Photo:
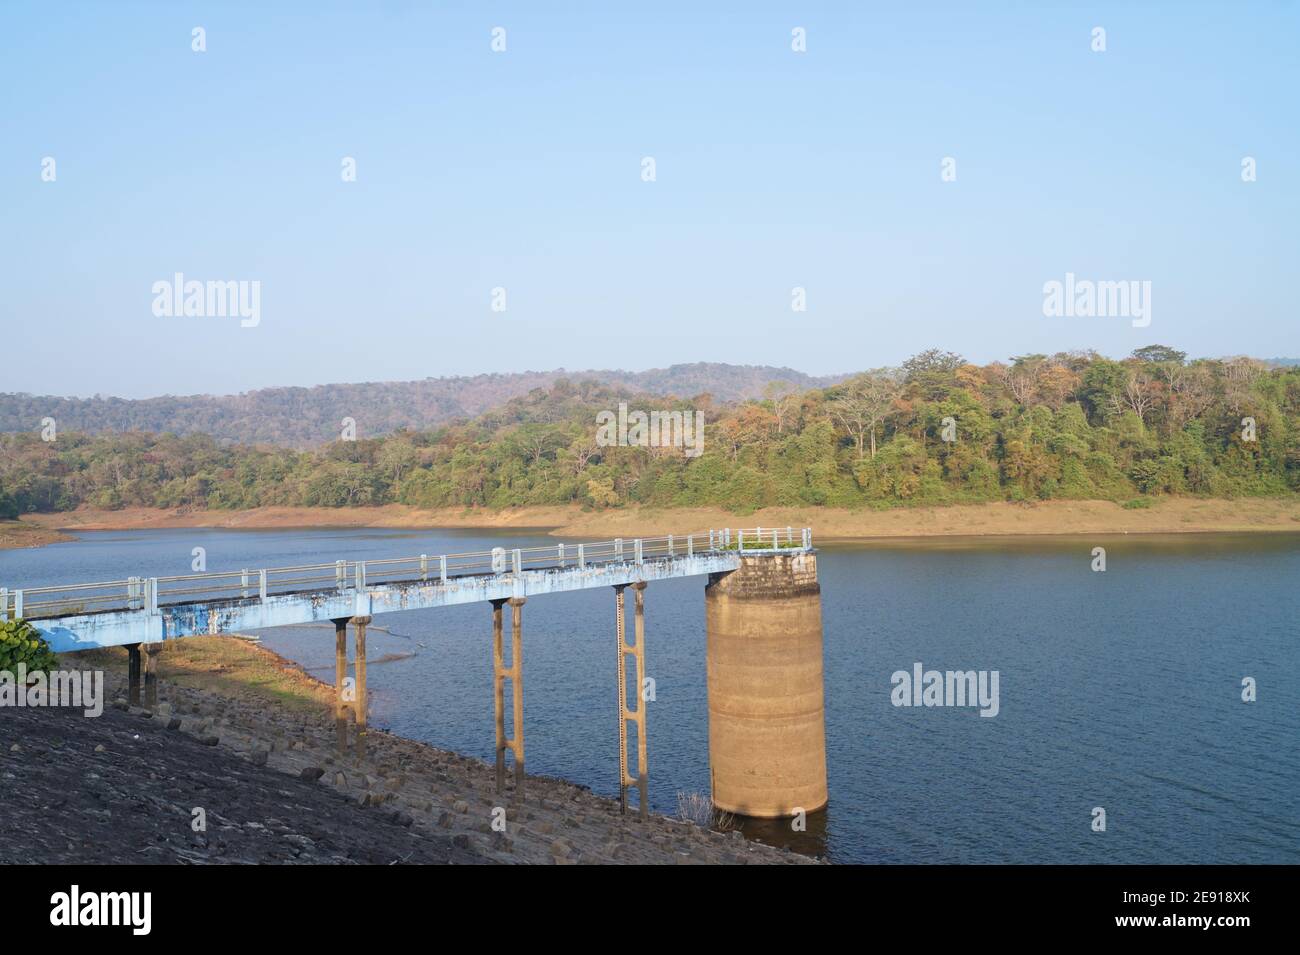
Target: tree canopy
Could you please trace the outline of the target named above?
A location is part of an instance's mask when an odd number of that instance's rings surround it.
[[[1275,367],[1244,357],[1190,360],[1173,348],[1149,346],[1118,362],[1092,353],[1026,355],[980,367],[944,351],[924,352],[897,369],[877,369],[825,388],[770,387],[760,398],[722,403],[703,393],[687,400],[638,393],[589,381],[557,380],[480,415],[424,431],[401,430],[381,438],[341,441],[308,450],[222,443],[209,436],[134,433],[90,435],[62,432],[50,443],[35,433],[0,435],[0,516],[92,506],[236,509],[271,505],[364,506],[397,502],[424,507],[580,504],[587,507],[716,505],[743,512],[763,506],[821,505],[850,507],[1064,498],[1126,500],[1138,495],[1279,495],[1300,492],[1300,367]],[[597,440],[596,415],[622,403],[647,411],[701,411],[707,421],[702,455],[678,447],[604,447]]]

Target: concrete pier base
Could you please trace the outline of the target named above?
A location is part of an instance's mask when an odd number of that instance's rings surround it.
[[[139,706],[141,702],[141,643],[126,644],[128,656],[128,704],[135,706]]]
[[[521,804],[525,797],[525,767],[523,717],[522,644],[522,608],[527,599],[521,597],[491,601],[493,612],[493,647],[496,778],[496,792],[504,792],[505,784],[506,751],[513,755],[515,785],[514,799]],[[505,602],[511,606],[511,664],[507,667],[504,661],[504,648],[502,606]],[[505,730],[505,711],[504,688],[506,680],[511,682],[512,698],[512,738],[507,738]]]
[[[348,715],[352,704],[346,697],[347,653],[347,626],[350,618],[333,618],[336,632],[336,684],[335,707],[336,745],[339,754],[346,754],[348,749]]]
[[[356,616],[351,619],[354,629],[355,655],[355,692],[354,713],[356,732],[355,752],[358,759],[364,759],[366,754],[367,716],[368,707],[367,686],[366,629],[372,620],[371,616]]]
[[[158,701],[157,696],[159,656],[163,646],[159,643],[148,643],[141,646],[143,653],[143,706],[147,709],[156,709]]]
[[[711,576],[706,590],[709,743],[713,802],[717,808],[750,817],[775,818],[822,809],[828,802],[825,746],[822,623],[815,553],[743,557],[740,570]]]
[[[647,585],[644,581],[631,584],[635,596],[634,643],[630,646],[626,643],[624,590],[627,585],[615,585],[616,601],[616,625],[619,722],[620,808],[624,814],[627,810],[627,795],[629,787],[634,785],[638,788],[639,816],[643,821],[649,818],[648,790],[646,704],[643,694],[645,671],[644,591]],[[634,778],[628,771],[628,750],[627,731],[629,723],[635,725],[637,738],[637,774]],[[635,685],[633,695],[636,705],[635,709],[628,706],[626,661],[629,656],[633,658],[635,669]]]

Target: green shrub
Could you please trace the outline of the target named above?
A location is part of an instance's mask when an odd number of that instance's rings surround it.
[[[1122,507],[1126,509],[1148,509],[1152,507],[1153,503],[1151,498],[1135,498],[1122,503]]]
[[[39,632],[28,623],[20,619],[6,621],[0,624],[0,670],[16,673],[19,662],[25,664],[28,673],[50,670],[56,666],[58,659]]]

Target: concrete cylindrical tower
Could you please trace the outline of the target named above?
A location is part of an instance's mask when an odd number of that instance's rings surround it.
[[[814,553],[744,556],[738,571],[711,575],[706,591],[709,740],[713,803],[719,808],[742,815],[767,818],[790,816],[798,809],[810,812],[823,808],[828,801],[824,725],[823,648],[820,596]]]

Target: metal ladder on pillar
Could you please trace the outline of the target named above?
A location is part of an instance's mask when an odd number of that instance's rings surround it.
[[[645,581],[628,585],[615,585],[616,599],[617,676],[618,682],[619,734],[620,810],[625,814],[627,810],[627,794],[629,786],[636,786],[639,794],[639,815],[642,820],[648,819],[648,772],[647,767],[646,706],[643,690],[645,682],[644,635],[644,597]],[[631,586],[635,593],[634,643],[629,647],[626,642],[624,588]],[[628,771],[627,730],[629,722],[636,724],[638,772],[634,778]],[[635,661],[637,705],[635,711],[628,708],[626,680],[626,659],[630,655]]]

